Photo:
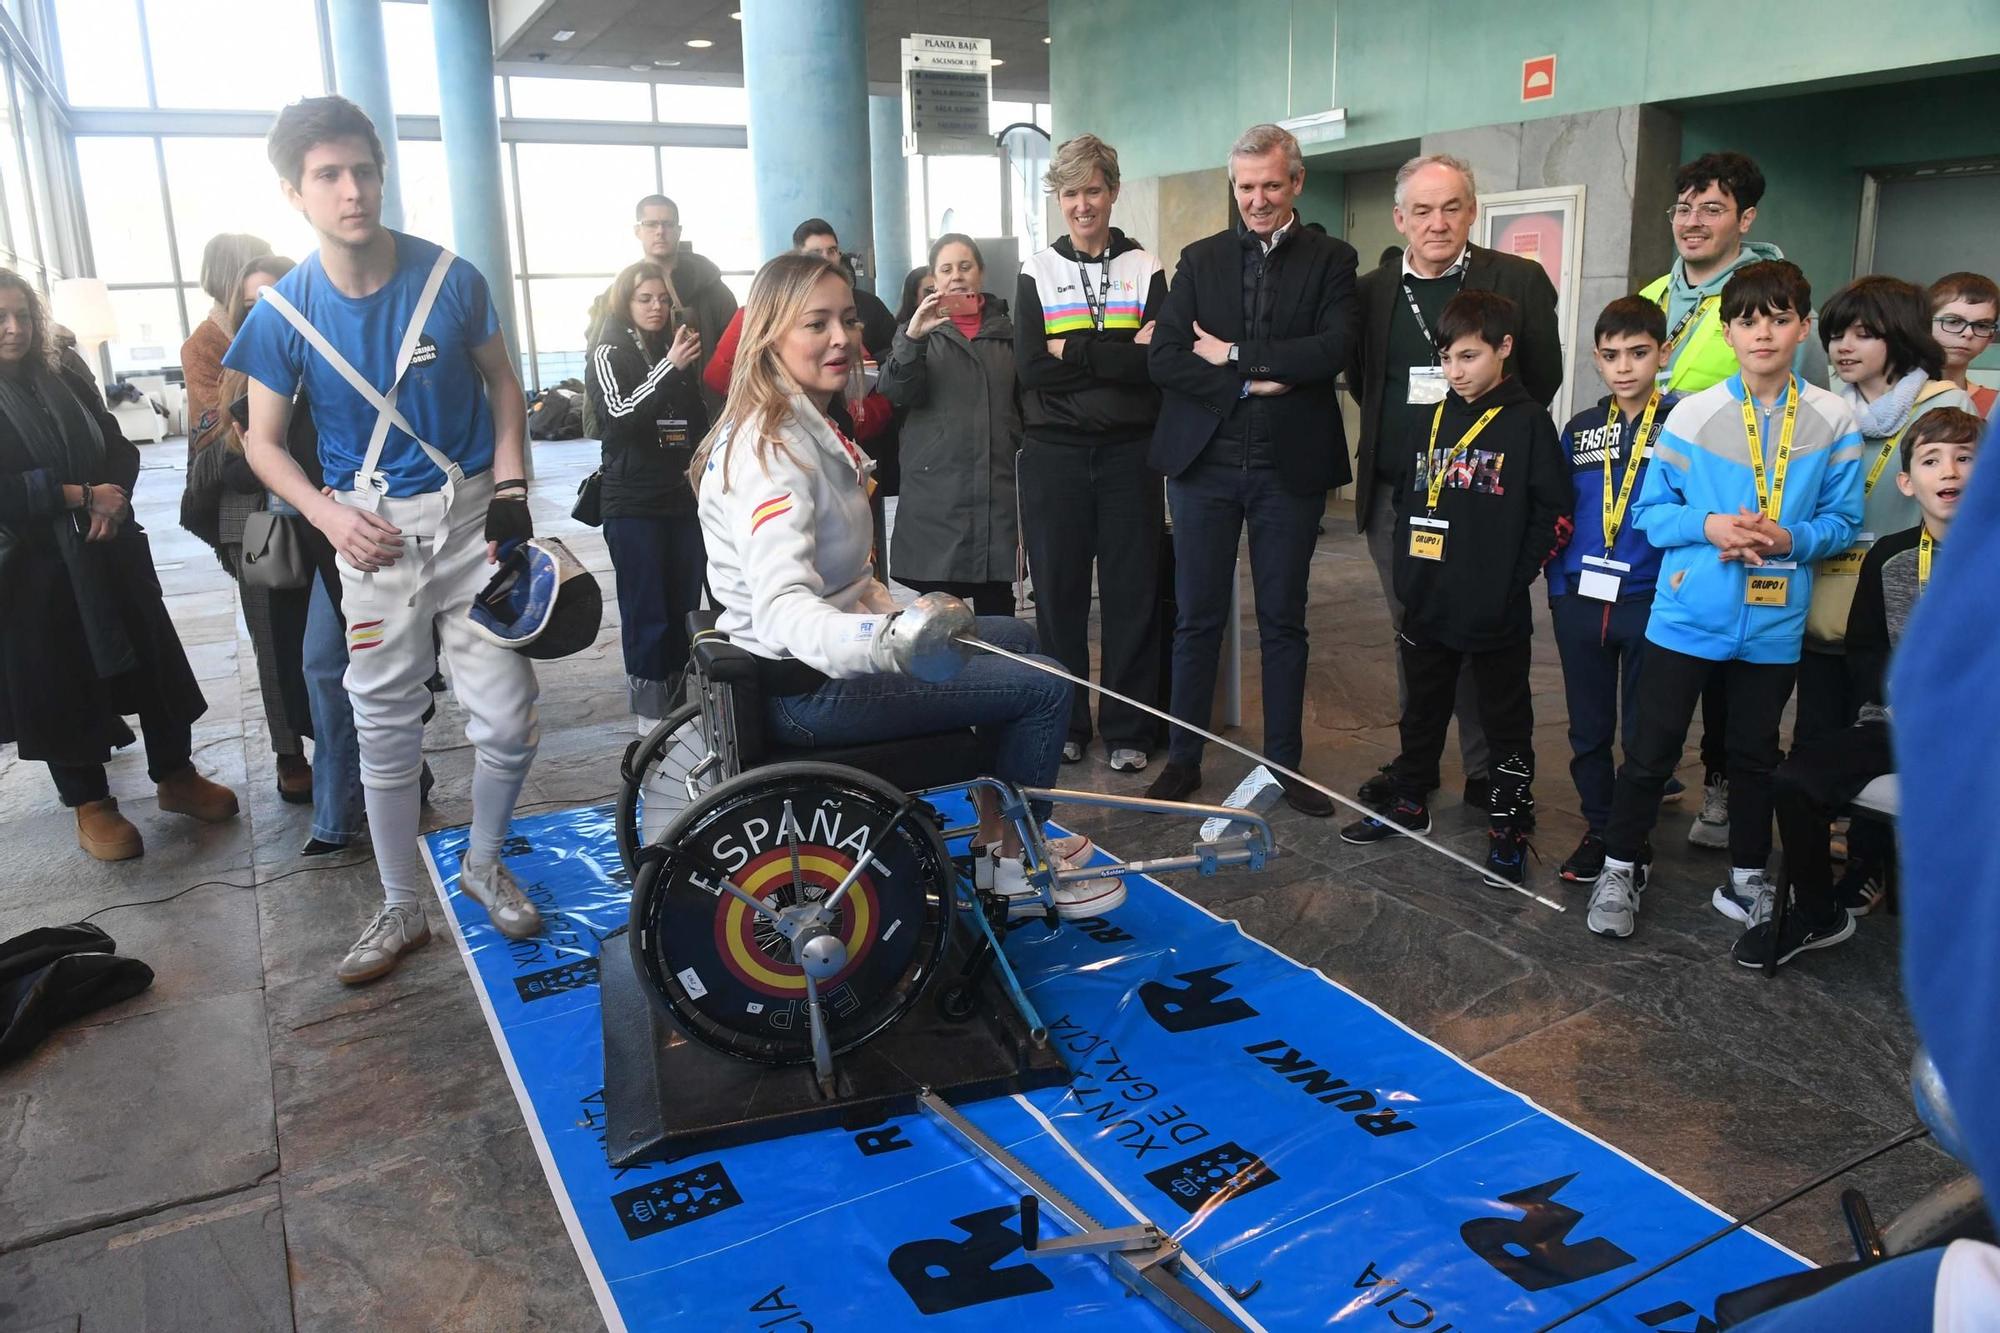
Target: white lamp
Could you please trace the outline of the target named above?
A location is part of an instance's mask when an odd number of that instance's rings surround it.
[[[94,373],[102,377],[101,358],[97,353],[103,344],[118,338],[118,323],[106,282],[96,278],[66,278],[55,281],[51,291],[51,314],[55,322],[67,328],[75,337]]]

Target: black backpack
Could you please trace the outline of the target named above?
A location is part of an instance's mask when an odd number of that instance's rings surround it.
[[[527,428],[530,437],[537,440],[556,441],[579,439],[584,435],[582,413],[583,386],[573,378],[550,388],[529,400]]]

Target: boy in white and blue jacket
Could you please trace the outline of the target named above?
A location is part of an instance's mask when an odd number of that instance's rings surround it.
[[[1606,305],[1593,330],[1596,370],[1611,393],[1574,416],[1562,432],[1562,445],[1573,479],[1574,535],[1546,568],[1551,616],[1562,667],[1572,754],[1570,770],[1588,830],[1558,871],[1564,881],[1594,883],[1605,857],[1603,834],[1610,818],[1616,774],[1612,743],[1621,736],[1628,756],[1633,748],[1642,701],[1638,690],[1646,631],[1662,556],[1633,519],[1652,451],[1682,395],[1662,389],[1661,359],[1667,324],[1659,305],[1638,296],[1623,296]]]
[[[1768,912],[1772,894],[1763,874],[1771,849],[1771,774],[1779,761],[1779,720],[1796,678],[1814,562],[1847,548],[1859,527],[1862,504],[1862,438],[1842,399],[1795,377],[1791,360],[1810,329],[1811,291],[1801,270],[1787,262],[1770,260],[1738,269],[1723,291],[1721,313],[1740,373],[1677,403],[1655,448],[1633,520],[1663,555],[1649,620],[1639,690],[1645,705],[1618,779],[1605,836],[1606,859],[1589,903],[1590,930],[1616,939],[1632,935],[1645,882],[1644,852],[1666,781],[1681,759],[1692,711],[1710,680],[1719,677],[1729,697],[1730,874],[1711,898],[1718,911],[1748,926]]]

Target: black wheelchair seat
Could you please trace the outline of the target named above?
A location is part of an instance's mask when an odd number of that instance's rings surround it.
[[[697,693],[712,701],[708,705],[733,738],[737,772],[773,763],[804,760],[849,766],[873,775],[908,793],[955,784],[992,771],[995,746],[970,727],[856,744],[803,747],[781,745],[771,738],[766,722],[767,699],[763,683],[768,664],[761,664],[755,655],[732,642],[716,628],[717,610],[690,612],[687,623],[692,645],[690,660]]]

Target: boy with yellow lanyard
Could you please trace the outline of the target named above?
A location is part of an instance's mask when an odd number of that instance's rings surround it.
[[[1448,301],[1436,323],[1443,373],[1451,392],[1431,413],[1426,442],[1395,498],[1397,523],[1392,565],[1395,594],[1405,610],[1397,644],[1408,696],[1400,723],[1401,752],[1383,776],[1391,796],[1378,815],[1342,829],[1344,841],[1368,845],[1403,830],[1429,831],[1428,793],[1440,785],[1438,769],[1462,666],[1470,663],[1490,749],[1493,781],[1487,866],[1498,877],[1519,885],[1525,878],[1526,834],[1532,823],[1533,717],[1529,680],[1532,640],[1531,590],[1544,565],[1567,537],[1572,498],[1556,430],[1545,408],[1507,371],[1520,316],[1513,301],[1493,291],[1465,290]]]
[[[1731,870],[1711,899],[1719,911],[1747,924],[1755,903],[1770,896],[1763,876],[1771,842],[1771,774],[1779,761],[1779,722],[1796,675],[1815,562],[1848,548],[1860,526],[1862,482],[1861,437],[1851,412],[1839,396],[1804,382],[1792,372],[1793,357],[1811,330],[1811,288],[1796,265],[1774,260],[1741,268],[1723,289],[1720,310],[1740,372],[1676,404],[1656,445],[1632,520],[1664,554],[1649,620],[1639,690],[1646,703],[1619,774],[1605,836],[1606,860],[1591,897],[1587,925],[1595,933],[1619,939],[1632,935],[1646,878],[1642,857],[1666,781],[1680,761],[1694,707],[1711,681],[1720,681],[1728,696],[1728,812]]]
[[[1792,903],[1777,941],[1775,962],[1782,965],[1804,951],[1834,946],[1853,935],[1855,917],[1866,915],[1881,899],[1880,879],[1852,871],[1834,882],[1825,833],[1829,820],[1876,777],[1896,771],[1886,686],[1888,661],[1943,552],[1947,532],[1972,476],[1982,433],[1980,418],[1960,408],[1946,408],[1924,414],[1901,436],[1896,491],[1916,504],[1921,521],[1872,543],[1862,561],[1845,633],[1848,664],[1860,702],[1858,721],[1844,728],[1796,744],[1774,776],[1774,799]],[[1772,954],[1772,920],[1768,905],[1761,905],[1732,951],[1736,962],[1747,967],[1761,967]]]
[[[1630,517],[1652,448],[1681,395],[1661,389],[1656,381],[1667,324],[1659,307],[1639,296],[1624,296],[1611,302],[1598,317],[1593,333],[1597,371],[1611,393],[1576,415],[1562,432],[1573,480],[1576,534],[1547,571],[1551,618],[1561,659],[1573,757],[1569,766],[1588,831],[1557,873],[1566,881],[1592,883],[1601,871],[1615,780],[1613,741],[1621,734],[1629,753],[1642,706],[1637,687],[1661,555]]]

